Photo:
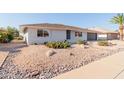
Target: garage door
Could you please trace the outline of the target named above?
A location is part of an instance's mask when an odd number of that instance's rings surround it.
[[[87,33],[87,40],[93,41],[91,40],[97,40],[97,33]]]

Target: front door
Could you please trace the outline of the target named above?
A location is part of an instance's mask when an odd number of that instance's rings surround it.
[[[71,39],[71,30],[66,30],[66,39],[69,40]]]

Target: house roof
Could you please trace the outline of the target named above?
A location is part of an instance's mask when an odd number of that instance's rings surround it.
[[[48,28],[52,28],[65,29],[75,29],[82,30],[83,28],[72,26],[61,24],[53,24],[47,23],[43,23],[41,24],[29,24],[21,25],[21,27],[41,27]]]
[[[65,31],[63,30],[68,30],[77,31],[86,32],[95,33],[99,33],[96,31],[89,30],[86,28],[82,28],[74,26],[65,25],[61,24],[53,24],[47,23],[43,23],[41,24],[30,24],[20,25],[20,26],[23,30],[27,28],[39,28],[50,29],[61,30]]]
[[[48,29],[61,30],[66,30],[79,31],[83,32],[96,33],[119,33],[111,30],[100,28],[96,27],[98,28],[90,28],[86,29],[88,28],[83,28],[79,27],[66,25],[62,24],[54,24],[46,23],[42,23],[40,24],[30,24],[20,25],[20,27],[23,31],[28,28],[42,28],[40,29],[44,28],[42,29]]]

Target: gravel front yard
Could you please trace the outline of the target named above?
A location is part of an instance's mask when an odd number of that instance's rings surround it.
[[[40,79],[47,78],[51,78],[58,75],[59,74],[66,72],[79,67],[82,66],[86,65],[89,63],[102,58],[124,50],[124,47],[108,48],[88,47],[90,48],[84,49],[81,47],[77,47],[65,49],[56,49],[53,51],[57,52],[52,56],[48,57],[47,55],[46,57],[46,52],[51,49],[46,47],[43,45],[31,45],[27,47],[28,46],[22,45],[23,46],[15,45],[19,47],[12,47],[8,49],[12,51],[9,54],[9,55],[5,61],[1,70],[0,71],[0,78],[14,78],[18,79],[25,78],[36,78]],[[7,51],[7,49],[3,48],[0,48],[0,51]]]

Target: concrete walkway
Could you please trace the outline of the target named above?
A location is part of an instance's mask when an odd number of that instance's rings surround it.
[[[124,79],[124,52],[120,52],[120,53],[115,54],[111,56],[109,56],[98,61],[94,62],[82,67],[71,71],[60,75],[54,78],[55,79],[116,79],[114,78],[120,79]]]
[[[1,67],[4,61],[8,55],[9,52],[1,52],[0,50],[0,67]]]

